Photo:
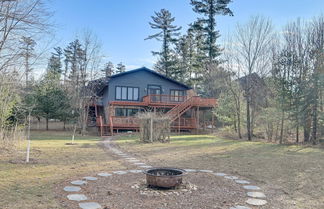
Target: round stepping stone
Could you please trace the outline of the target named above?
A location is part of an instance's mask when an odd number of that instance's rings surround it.
[[[113,174],[106,173],[99,173],[96,175],[103,177],[113,176],[111,175]]]
[[[98,179],[99,178],[88,176],[83,178],[90,181],[94,181]]]
[[[250,182],[245,180],[235,180],[236,183],[243,184],[250,184]]]
[[[183,169],[187,172],[196,172],[198,170],[192,169]]]
[[[128,173],[125,171],[114,171],[113,173],[115,174],[122,175]]]
[[[76,185],[83,185],[87,183],[86,181],[80,180],[74,180],[76,181],[72,181],[71,184]]]
[[[80,201],[87,200],[87,197],[85,195],[81,194],[72,194],[70,195],[69,195],[66,197],[70,200],[76,201]]]
[[[66,186],[65,188],[64,186],[64,191],[71,192],[77,192],[81,190],[81,188],[76,186]]]
[[[199,170],[200,172],[211,173],[214,171],[208,170]]]
[[[139,162],[135,163],[133,164],[135,165],[145,165],[145,163]]]
[[[98,209],[102,208],[101,205],[95,202],[86,202],[82,203],[79,203],[79,207],[83,209]]]
[[[219,176],[226,176],[228,174],[222,173],[214,173],[214,175]]]
[[[142,170],[129,170],[129,172],[134,173],[142,173],[144,171]]]
[[[223,178],[234,180],[238,179],[238,177],[234,176],[226,176]]]
[[[267,201],[266,200],[256,199],[251,198],[247,200],[246,203],[247,203],[254,206],[261,206],[267,204]]]
[[[265,194],[261,192],[247,192],[247,194],[249,197],[258,198],[266,198]]]
[[[138,167],[147,168],[152,168],[152,166],[144,165]]]
[[[250,190],[260,190],[261,188],[257,186],[247,185],[242,187],[245,189]]]
[[[139,162],[141,160],[136,160],[138,159],[134,160],[127,160],[130,162],[134,163],[135,162]]]
[[[232,207],[229,209],[252,209],[249,207],[243,206],[238,205],[238,206]]]

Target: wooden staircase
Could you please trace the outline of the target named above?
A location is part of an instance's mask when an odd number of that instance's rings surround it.
[[[190,97],[188,99],[172,108],[171,110],[166,113],[166,115],[168,115],[170,117],[171,121],[172,122],[179,118],[182,115],[193,106],[195,99],[195,97]]]

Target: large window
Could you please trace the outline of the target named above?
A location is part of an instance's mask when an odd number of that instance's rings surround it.
[[[115,111],[115,116],[122,117],[132,117],[136,115],[140,110],[141,109],[129,108],[116,108]]]
[[[139,88],[137,87],[131,87],[121,86],[117,86],[116,88],[115,99],[118,100],[136,101],[140,100],[139,99]]]
[[[171,101],[180,102],[184,101],[185,91],[181,90],[170,90],[171,100]]]

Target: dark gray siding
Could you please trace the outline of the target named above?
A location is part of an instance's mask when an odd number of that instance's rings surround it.
[[[119,77],[111,78],[109,81],[109,88],[104,89],[103,98],[103,102],[105,106],[111,101],[115,101],[115,92],[116,86],[121,86],[138,87],[139,89],[139,101],[142,101],[142,97],[147,95],[146,91],[149,84],[154,85],[160,85],[162,89],[162,94],[170,95],[170,89],[175,90],[173,89],[180,90],[188,90],[185,87],[165,79],[159,76],[149,72],[145,71],[137,71],[139,72],[130,73]]]

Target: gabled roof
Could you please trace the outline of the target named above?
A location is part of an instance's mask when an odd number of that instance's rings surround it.
[[[142,71],[148,72],[160,77],[164,79],[179,85],[185,88],[190,89],[192,88],[184,84],[173,79],[167,77],[157,72],[145,67],[142,67],[137,69],[127,71],[117,74],[110,76],[111,79],[114,78],[130,74]]]

